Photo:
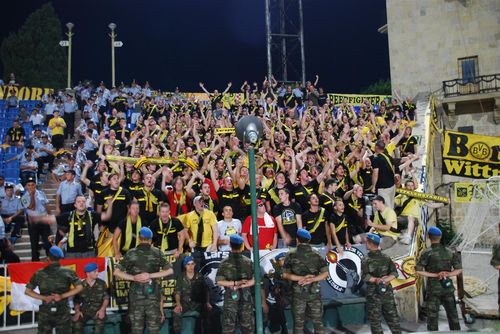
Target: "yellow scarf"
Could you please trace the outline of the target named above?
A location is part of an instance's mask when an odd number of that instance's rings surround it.
[[[125,244],[124,245],[122,249],[122,250],[127,251],[130,249],[132,238],[132,223],[129,215],[127,215],[126,228]],[[141,220],[140,216],[137,217],[136,228],[137,233],[141,228],[142,227]],[[137,235],[136,238],[136,242],[134,247],[138,246],[139,244],[139,239]]]
[[[157,204],[158,203],[157,199],[153,194],[152,196],[151,191],[146,191],[143,187],[142,189],[145,196],[146,203],[146,207],[145,208],[146,212],[153,212],[153,204]]]
[[[169,246],[168,241],[168,234],[170,229],[172,225],[172,218],[169,219],[168,229],[163,230],[163,224],[160,218],[158,219],[159,225],[159,233],[161,233],[163,234],[160,249],[163,252],[167,251]]]
[[[186,201],[186,194],[183,190],[181,194],[179,201],[177,198],[177,194],[175,191],[173,194],[173,198],[174,202],[176,205],[176,216],[183,214],[182,210],[182,206],[185,205]]]

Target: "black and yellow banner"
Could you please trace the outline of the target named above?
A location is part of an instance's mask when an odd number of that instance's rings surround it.
[[[486,179],[495,176],[500,176],[500,137],[487,136],[451,131],[445,131],[444,136],[443,163],[442,169],[444,174],[481,179]]]
[[[54,90],[51,88],[27,87],[8,86],[0,87],[0,99],[7,99],[11,94],[11,92],[15,94],[19,100],[42,100],[42,95],[53,93]]]
[[[391,97],[383,95],[368,95],[346,94],[334,94],[328,93],[328,98],[332,101],[334,105],[339,105],[345,101],[351,105],[358,106],[362,104],[364,100],[368,100],[372,105],[378,104],[385,99]]]

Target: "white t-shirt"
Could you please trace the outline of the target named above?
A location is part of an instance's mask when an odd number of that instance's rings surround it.
[[[219,239],[225,240],[229,240],[231,235],[236,233],[241,235],[242,225],[240,220],[236,219],[233,218],[232,221],[228,222],[224,220],[219,221],[217,224],[218,224],[219,234]],[[218,246],[220,251],[229,251],[231,250],[230,245],[220,245]]]

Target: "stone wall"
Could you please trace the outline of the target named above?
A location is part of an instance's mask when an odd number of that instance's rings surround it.
[[[442,88],[442,81],[455,79],[459,77],[457,58],[478,56],[479,70],[479,75],[500,73],[500,0],[386,0],[391,76],[392,87],[397,88],[403,96],[408,95],[413,96],[419,92],[430,92]]]

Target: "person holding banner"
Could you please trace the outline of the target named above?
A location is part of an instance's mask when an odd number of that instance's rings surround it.
[[[118,263],[114,273],[116,277],[133,282],[130,284],[129,297],[129,314],[131,322],[132,334],[143,334],[145,324],[150,334],[159,334],[161,322],[160,302],[161,298],[161,278],[168,276],[173,274],[173,269],[161,251],[158,248],[151,246],[153,234],[151,230],[146,227],[142,227],[139,231],[139,245],[127,252],[122,260]]]
[[[370,324],[371,332],[377,334],[383,334],[380,318],[383,316],[393,334],[401,333],[400,323],[392,288],[390,282],[398,276],[397,270],[395,265],[390,257],[379,250],[379,246],[381,242],[381,238],[378,234],[368,233],[366,237],[366,246],[369,252],[363,259],[361,264],[362,270],[362,279],[367,285],[367,298],[366,302],[367,308],[367,317]]]
[[[37,271],[31,278],[29,282],[26,286],[25,294],[31,297],[42,301],[42,305],[40,305],[38,315],[38,333],[46,334],[51,333],[53,328],[56,328],[57,333],[71,334],[71,325],[70,310],[68,305],[67,298],[74,296],[81,292],[83,288],[80,280],[74,271],[60,265],[59,260],[65,257],[62,250],[56,246],[52,246],[48,252],[48,256],[50,261],[49,265]],[[39,292],[34,291],[38,288]]]
[[[303,333],[307,310],[307,317],[312,321],[315,334],[324,334],[325,331],[322,320],[323,312],[323,307],[321,299],[321,291],[319,282],[328,278],[328,265],[325,259],[312,249],[310,243],[312,236],[306,229],[298,228],[296,237],[297,243],[297,248],[288,252],[285,258],[282,277],[287,280],[292,281],[293,287],[292,308],[292,312],[294,324],[294,333]]]
[[[86,278],[82,280],[83,289],[74,299],[74,307],[75,313],[73,317],[73,334],[83,334],[85,324],[90,320],[94,320],[93,333],[96,334],[100,334],[104,333],[104,329],[106,313],[106,309],[109,303],[109,297],[106,285],[106,283],[98,277],[98,266],[96,262],[91,262],[85,265],[84,270],[86,274]]]

